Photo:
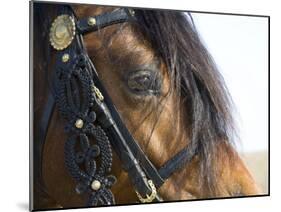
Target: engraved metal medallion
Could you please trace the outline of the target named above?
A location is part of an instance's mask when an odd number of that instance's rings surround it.
[[[50,39],[50,44],[57,50],[62,50],[68,47],[71,43],[74,38],[75,34],[75,24],[74,20],[71,16],[67,15],[60,15],[54,20],[50,29],[50,35],[49,33]]]

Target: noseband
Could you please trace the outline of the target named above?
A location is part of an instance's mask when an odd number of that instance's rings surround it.
[[[41,122],[41,135],[40,141],[42,147],[46,137],[49,123],[53,113],[55,104],[57,105],[61,115],[66,121],[65,130],[68,136],[65,146],[65,164],[70,175],[74,178],[77,183],[76,190],[78,194],[86,193],[88,196],[87,206],[104,205],[109,205],[114,204],[114,196],[110,189],[117,179],[114,176],[110,175],[112,163],[112,148],[118,156],[134,187],[140,202],[154,202],[163,201],[156,190],[177,170],[181,167],[193,157],[195,152],[186,147],[169,160],[159,170],[155,167],[142,150],[122,121],[112,101],[101,82],[93,63],[89,57],[83,43],[83,35],[99,30],[110,25],[127,22],[135,22],[136,18],[133,10],[125,8],[118,9],[93,17],[88,17],[77,20],[72,9],[68,7],[54,20],[50,30],[50,43],[55,50],[55,55],[56,61],[54,66],[53,79],[54,95],[50,92],[43,114]]]

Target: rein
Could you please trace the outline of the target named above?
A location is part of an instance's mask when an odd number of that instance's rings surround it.
[[[111,147],[115,151],[123,165],[123,169],[127,172],[141,203],[163,201],[157,191],[170,176],[177,170],[192,159],[195,154],[195,150],[186,147],[169,160],[159,169],[155,167],[142,150],[122,121],[120,116],[106,90],[99,79],[98,75],[93,63],[89,57],[83,43],[83,35],[90,33],[111,25],[121,23],[128,22],[136,20],[135,14],[133,10],[125,8],[118,9],[93,17],[88,17],[77,20],[73,11],[68,8],[64,13],[58,16],[54,21],[50,30],[50,43],[55,50],[55,55],[56,61],[54,67],[55,72],[53,78],[54,96],[50,91],[43,113],[40,126],[40,139],[39,150],[41,147],[41,153],[47,135],[49,123],[54,110],[55,104],[58,106],[60,114],[66,121],[65,131],[69,135],[65,145],[65,165],[70,174],[77,182],[76,190],[77,194],[88,193],[88,199],[87,206],[104,205],[108,205],[115,204],[114,196],[110,189],[112,185],[116,182],[116,178],[110,174],[112,162],[112,152]]]

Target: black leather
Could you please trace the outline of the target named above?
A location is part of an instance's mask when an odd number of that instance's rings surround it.
[[[191,145],[186,147],[179,152],[173,157],[164,164],[158,171],[159,175],[165,180],[169,178],[173,173],[181,168],[186,164],[189,163],[193,158],[195,154],[196,156],[197,147],[192,147]]]
[[[39,138],[34,145],[35,150],[34,153],[34,165],[37,169],[38,170],[34,170],[35,176],[36,174],[35,179],[37,179],[41,185],[45,185],[44,184],[42,177],[42,157],[44,145],[48,130],[49,125],[55,106],[55,101],[53,96],[51,92],[49,92],[46,103],[44,107],[42,117],[40,121],[39,132]]]
[[[117,9],[111,12],[104,13],[100,15],[94,17],[96,20],[96,24],[92,26],[89,25],[88,22],[89,17],[83,18],[77,22],[77,29],[80,34],[84,34],[95,31],[111,25],[128,21],[128,20],[133,18],[133,17],[130,12],[129,9],[125,8],[120,8],[122,9]]]

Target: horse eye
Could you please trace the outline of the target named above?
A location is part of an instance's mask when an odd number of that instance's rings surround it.
[[[144,70],[140,70],[133,72],[129,73],[128,77],[127,78],[127,83],[129,90],[138,95],[155,95],[160,93],[160,82],[159,78],[155,72],[154,71]]]

